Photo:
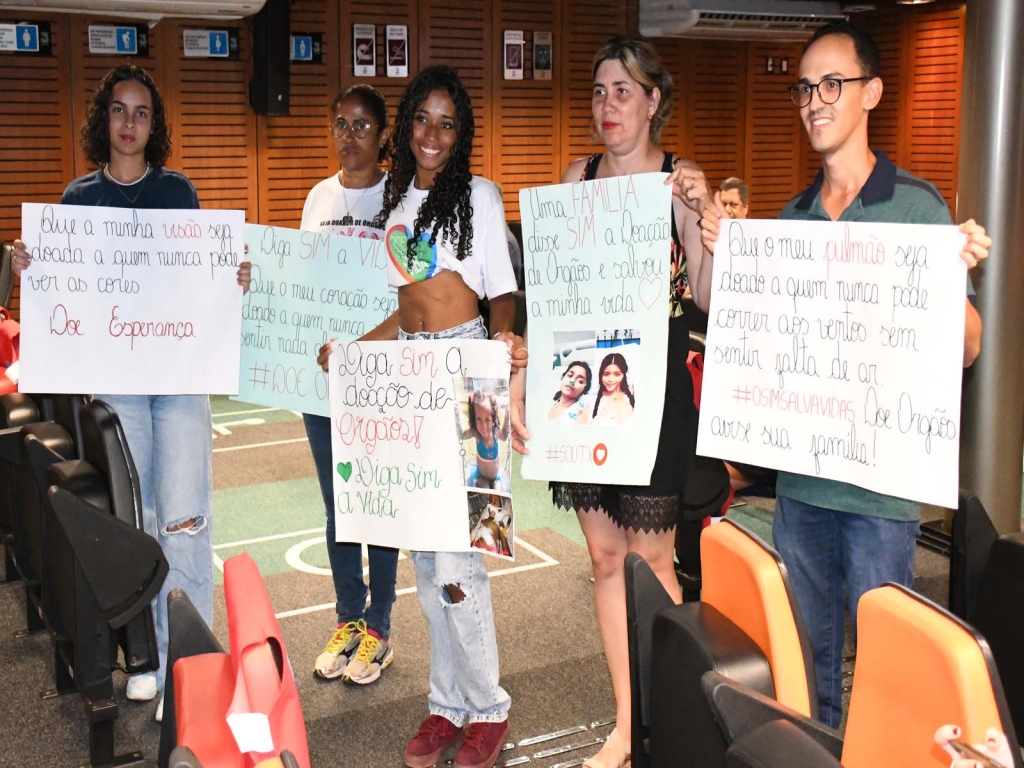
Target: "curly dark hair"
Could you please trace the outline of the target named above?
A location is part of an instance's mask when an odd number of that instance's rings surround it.
[[[88,160],[97,167],[110,161],[109,112],[113,89],[118,83],[133,80],[147,87],[151,94],[153,105],[150,135],[145,148],[145,159],[153,168],[162,168],[171,153],[170,129],[167,123],[164,105],[156,83],[144,68],[134,65],[120,65],[106,74],[94,94],[89,106],[86,120],[81,129],[82,148]]]
[[[469,401],[469,410],[470,428],[476,430],[476,420],[477,416],[476,411],[477,406],[485,404],[490,407],[492,415],[492,427],[495,432],[500,431],[500,424],[502,415],[499,411],[498,401],[495,392],[486,389],[473,391]]]
[[[357,99],[365,109],[372,113],[376,121],[376,136],[380,136],[381,132],[388,126],[388,107],[386,99],[377,89],[367,84],[360,83],[345,88],[336,95],[330,106],[330,113],[333,120],[341,103],[350,98]],[[382,162],[388,155],[390,148],[390,138],[380,149],[378,155],[378,162]]]
[[[565,371],[562,376],[563,379],[573,367],[581,368],[586,373],[586,384],[580,396],[586,395],[590,390],[592,382],[592,370],[587,362],[579,360],[574,360],[567,365]],[[560,388],[555,394],[553,400],[557,401],[562,397]]]
[[[598,378],[599,382],[598,389],[598,393],[595,399],[595,404],[592,416],[596,417],[601,399],[604,393],[604,387],[600,382],[607,367],[614,364],[622,371],[623,377],[620,384],[620,389],[627,397],[630,403],[631,407],[635,408],[635,399],[627,379],[628,365],[624,356],[619,353],[610,353],[603,360],[600,366]]]
[[[411,147],[414,117],[417,111],[434,90],[444,90],[454,103],[458,137],[450,158],[442,170],[435,176],[433,185],[417,213],[413,233],[408,245],[408,267],[412,270],[416,243],[430,226],[430,245],[435,245],[439,235],[450,243],[459,261],[471,256],[473,239],[470,160],[475,129],[475,123],[470,98],[456,71],[447,65],[434,65],[424,69],[410,82],[399,103],[392,141],[391,170],[385,184],[383,207],[375,221],[375,226],[383,229],[390,214],[400,204],[415,176],[417,167]]]

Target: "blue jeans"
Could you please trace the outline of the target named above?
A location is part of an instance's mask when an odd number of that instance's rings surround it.
[[[489,579],[480,554],[473,552],[412,552],[410,556],[416,567],[418,598],[428,624],[431,651],[429,713],[444,717],[459,727],[474,722],[502,722],[507,718],[512,699],[499,683],[499,664]],[[464,338],[487,338],[487,332],[480,317],[472,321],[439,333],[409,333],[399,330],[399,338],[412,340]],[[445,588],[446,584],[458,586],[465,596],[459,603],[452,603]]]
[[[210,401],[207,395],[96,395],[98,399],[110,404],[119,416],[139,478],[143,510],[144,530],[158,540],[169,565],[169,573],[153,605],[160,668],[157,672],[158,689],[163,692],[166,672],[168,639],[167,596],[172,589],[182,588],[206,623],[212,627],[213,611],[212,488],[212,437]],[[169,530],[193,518],[192,526],[179,530]]]
[[[858,602],[863,594],[888,582],[912,586],[916,539],[920,521],[904,522],[820,508],[780,495],[776,502],[772,532],[775,545],[787,569],[807,630],[814,658],[819,705],[819,720],[836,729],[842,720],[842,656],[845,638],[844,583],[846,587],[846,607],[850,614],[855,643]]]
[[[357,543],[340,543],[336,541],[335,511],[331,433],[331,419],[306,413],[303,418],[315,465],[326,512],[326,543],[336,595],[336,612],[339,625],[364,618],[369,627],[385,638],[390,637],[391,611],[395,598],[398,549],[368,545],[370,606],[366,606],[367,588],[363,575],[361,545]]]

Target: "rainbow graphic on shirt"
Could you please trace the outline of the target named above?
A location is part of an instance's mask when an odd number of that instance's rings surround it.
[[[416,244],[412,268],[408,269],[408,245],[413,233],[405,225],[397,224],[389,229],[386,234],[385,241],[387,252],[393,265],[404,279],[408,282],[421,282],[437,274],[441,269],[438,262],[437,249],[436,244],[430,245],[430,232],[423,232]]]

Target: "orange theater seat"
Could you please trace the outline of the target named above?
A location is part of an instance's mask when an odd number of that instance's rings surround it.
[[[702,602],[715,608],[740,628],[764,653],[769,662],[777,701],[806,716],[817,715],[813,660],[800,615],[787,584],[788,577],[779,555],[762,541],[729,519],[704,529],[701,539],[701,557],[703,573]]]
[[[987,642],[973,628],[903,586],[890,585],[865,593],[858,606],[858,653],[842,757],[844,768],[865,768],[883,765],[948,767],[950,758],[932,741],[936,729],[943,724],[958,724],[967,743],[984,743],[986,729],[993,726],[1005,732],[1015,742],[999,677]]]
[[[245,768],[244,758],[238,751],[226,719],[234,688],[234,675],[231,657],[227,654],[207,653],[180,659],[174,664],[175,714],[179,743],[188,746],[204,768]]]
[[[905,768],[947,768],[951,758],[933,741],[936,730],[945,724],[959,725],[965,743],[983,743],[988,727],[1005,732],[1015,768],[1021,768],[1019,747],[995,663],[986,641],[977,631],[947,611],[902,586],[888,585],[865,593],[858,606],[858,652],[846,730],[844,736],[712,671],[704,675],[704,687],[729,746],[729,766],[768,768],[795,765],[828,768],[877,768],[884,765]]]

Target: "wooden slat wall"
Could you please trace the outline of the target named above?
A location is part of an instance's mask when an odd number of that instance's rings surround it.
[[[951,210],[955,210],[960,123],[959,116],[963,68],[965,8],[936,9],[915,17],[912,36],[910,103],[905,144],[909,149],[906,165],[907,169],[935,184],[946,200]]]
[[[475,132],[472,160],[472,170],[474,174],[490,177],[492,164],[490,154],[493,130],[489,97],[493,84],[491,73],[491,56],[495,55],[488,31],[491,27],[493,4],[488,0],[421,0],[419,27],[409,32],[420,37],[419,54],[419,68],[434,64],[448,64],[457,70],[473,104]]]
[[[21,235],[21,202],[58,202],[68,179],[74,174],[73,145],[70,138],[72,121],[70,93],[70,54],[68,17],[53,17],[51,25],[53,57],[18,57],[0,53],[0,100],[4,115],[0,122],[0,221],[0,239],[9,240]],[[20,304],[20,291],[16,285],[10,309],[16,317]],[[0,11],[0,21],[8,23],[20,21],[23,17]]]
[[[491,179],[500,184],[503,190],[507,217],[511,220],[519,220],[519,189],[556,182],[560,177],[561,105],[557,80],[533,80],[533,31],[556,31],[561,23],[560,5],[547,0],[507,0],[497,7],[491,37],[491,49],[497,52],[503,51],[503,30],[524,30],[524,80],[503,80],[503,55],[492,56],[491,75],[495,86],[491,119],[494,133],[491,149],[492,163]]]
[[[702,165],[712,186],[717,187],[725,178],[743,174],[746,156],[745,128],[747,104],[746,91],[747,69],[747,46],[722,42],[676,43],[693,47],[692,70],[679,73],[676,79],[693,84],[687,101],[693,105],[687,122],[692,158]]]
[[[870,127],[872,145],[885,151],[897,164],[935,184],[953,209],[955,203],[958,166],[960,96],[962,89],[965,22],[965,6],[963,2],[945,2],[920,8],[880,10],[864,17],[863,24],[876,37],[882,56],[882,74],[885,90],[882,100],[871,116]]]
[[[339,89],[338,28],[338,3],[331,0],[301,0],[290,7],[290,27],[293,32],[320,33],[327,49],[322,64],[292,63],[290,67],[290,115],[285,117],[258,116],[257,123],[258,222],[271,225],[298,227],[306,195],[313,185],[337,170],[337,160],[328,149],[329,104]]]
[[[247,62],[250,51],[249,36],[244,25],[239,24],[239,59],[184,58],[182,29],[224,28],[205,22],[163,21],[161,43],[168,47],[162,89],[164,97],[174,103],[173,153],[168,166],[186,174],[196,187],[203,207],[256,211],[258,205],[256,179],[256,118],[249,107],[247,96],[248,81]]]

